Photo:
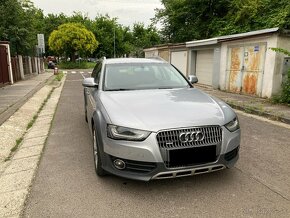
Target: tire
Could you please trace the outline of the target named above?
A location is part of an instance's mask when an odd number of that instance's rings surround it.
[[[104,176],[106,175],[106,171],[102,168],[102,163],[100,155],[99,148],[97,141],[96,132],[94,127],[93,129],[93,149],[94,159],[94,163],[96,174],[100,177]]]
[[[87,113],[86,106],[85,108],[85,120],[87,124],[88,122]]]

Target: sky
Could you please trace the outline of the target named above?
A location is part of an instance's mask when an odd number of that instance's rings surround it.
[[[84,13],[88,13],[88,16],[93,19],[99,14],[103,15],[108,14],[111,18],[116,17],[118,18],[118,23],[119,23],[125,26],[132,26],[133,23],[138,22],[142,22],[146,25],[149,25],[151,23],[150,18],[154,17],[155,13],[154,8],[162,8],[160,0],[31,0],[37,8],[43,9],[44,14],[52,13],[57,14],[62,12],[67,15],[71,15],[75,11]]]

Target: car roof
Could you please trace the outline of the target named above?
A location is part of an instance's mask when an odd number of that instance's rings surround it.
[[[108,64],[114,64],[131,63],[166,63],[166,61],[162,59],[156,58],[112,58],[108,59],[105,59],[105,63]]]

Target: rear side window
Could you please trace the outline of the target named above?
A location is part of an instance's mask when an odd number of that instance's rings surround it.
[[[98,84],[100,79],[101,70],[102,68],[102,64],[101,62],[97,62],[95,67],[94,68],[92,73],[92,77],[94,78],[96,83]]]

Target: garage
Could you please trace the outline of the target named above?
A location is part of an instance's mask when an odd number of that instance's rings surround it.
[[[212,48],[207,50],[198,50],[196,54],[196,76],[198,77],[199,83],[212,86],[213,63],[213,57],[214,57]]]
[[[187,74],[187,51],[174,51],[172,52],[171,53],[171,64],[172,64],[186,76]]]

